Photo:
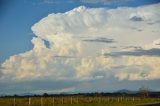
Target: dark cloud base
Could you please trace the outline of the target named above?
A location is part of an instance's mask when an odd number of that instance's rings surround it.
[[[134,51],[125,51],[117,52],[113,52],[109,54],[103,54],[106,56],[117,56],[115,57],[122,56],[160,56],[160,49],[153,49],[155,48],[147,50],[142,49],[138,49]]]
[[[87,39],[81,40],[87,42],[91,42],[104,43],[112,43],[116,42],[112,39],[105,38],[101,37],[93,39]]]

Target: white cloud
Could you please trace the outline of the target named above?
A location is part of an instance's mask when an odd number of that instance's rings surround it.
[[[84,80],[93,79],[100,78],[99,76],[107,76],[103,73],[107,73],[108,71],[112,66],[112,61],[114,61],[110,58],[98,57],[83,57],[85,58],[81,58],[81,62],[80,63],[76,68],[76,73],[77,71],[76,75],[78,79]],[[100,77],[102,78],[104,77]]]
[[[60,89],[50,90],[46,89],[48,90],[37,90],[33,91],[33,93],[37,93],[41,94],[42,93],[46,93],[50,94],[53,93],[51,94],[55,93],[53,94],[66,93],[73,93],[74,92],[76,88],[74,87],[71,87],[67,88]]]
[[[140,56],[136,57],[138,56],[128,56],[130,57],[125,57],[126,60],[124,64],[125,66],[126,67],[122,70],[116,73],[115,75],[118,79],[123,80],[125,79],[130,80],[150,80],[159,79],[160,77],[160,70],[159,72],[160,66],[160,57],[154,57]]]
[[[16,81],[35,80],[39,79],[62,80],[76,80],[76,81],[96,79],[103,78],[108,76],[112,76],[121,79],[137,80],[150,79],[158,79],[160,75],[159,76],[159,71],[160,67],[158,67],[159,61],[159,57],[134,57],[130,56],[122,57],[102,57],[104,51],[110,52],[119,51],[121,50],[121,46],[132,45],[141,47],[159,38],[159,25],[155,24],[150,25],[149,22],[154,22],[158,20],[160,16],[159,12],[157,11],[160,7],[159,4],[152,5],[132,8],[126,7],[114,9],[98,8],[87,8],[83,6],[74,9],[70,11],[64,13],[50,14],[35,24],[32,28],[33,33],[36,35],[31,41],[34,46],[32,50],[19,54],[12,56],[8,59],[2,64],[2,71],[3,75],[2,79],[10,79]],[[110,43],[99,43],[95,42],[91,43],[82,41],[85,38],[106,38],[114,40],[118,42]],[[125,66],[122,70],[118,71],[113,67],[124,65]],[[135,21],[130,18],[134,16],[138,19],[142,18],[143,21]],[[45,45],[44,41],[49,41],[49,48]],[[116,46],[116,49],[109,48],[109,46]],[[144,76],[145,71],[148,74]],[[150,68],[146,70],[146,66]],[[141,29],[141,32],[136,29]],[[153,30],[158,30],[154,33]],[[129,71],[122,71],[127,69]],[[157,42],[153,44],[157,44],[158,40]],[[135,67],[138,65],[140,67]]]
[[[160,39],[157,39],[155,40],[151,43],[149,44],[147,44],[143,47],[146,49],[150,49],[155,48],[160,49]]]

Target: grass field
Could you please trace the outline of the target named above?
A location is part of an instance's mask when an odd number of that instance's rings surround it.
[[[149,104],[160,103],[160,98],[145,98],[131,97],[79,97],[75,96],[73,97],[18,97],[14,98],[9,97],[5,98],[0,98],[0,106],[134,106],[144,104]]]

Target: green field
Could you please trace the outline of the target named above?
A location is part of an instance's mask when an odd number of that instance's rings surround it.
[[[160,98],[147,98],[129,97],[91,97],[75,96],[73,97],[15,97],[17,98],[10,97],[0,98],[0,106],[134,106],[143,104],[147,104],[160,103]]]

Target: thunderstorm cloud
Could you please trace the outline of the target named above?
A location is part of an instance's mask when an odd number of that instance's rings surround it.
[[[38,22],[33,25],[31,29],[35,35],[31,41],[34,47],[30,50],[23,53],[18,54],[14,55],[7,59],[1,64],[0,75],[1,81],[9,80],[19,82],[34,80],[72,81],[85,81],[101,79],[107,79],[112,78],[120,80],[151,80],[160,79],[160,40],[159,39],[160,30],[159,32],[160,24],[155,24],[149,25],[148,23],[156,22],[160,16],[159,11],[154,10],[160,10],[160,4],[153,4],[140,7],[121,7],[113,9],[101,8],[88,8],[84,6],[81,6],[67,12],[63,13],[54,13],[50,14],[42,19]],[[66,89],[61,90],[72,90],[75,88],[66,87]],[[132,28],[142,29],[140,32]],[[112,1],[110,0],[100,0],[103,1]],[[125,48],[121,48],[125,46],[129,46]],[[114,68],[122,66],[124,67],[118,68]],[[158,30],[154,32],[153,30]],[[110,48],[115,47],[117,48]]]

